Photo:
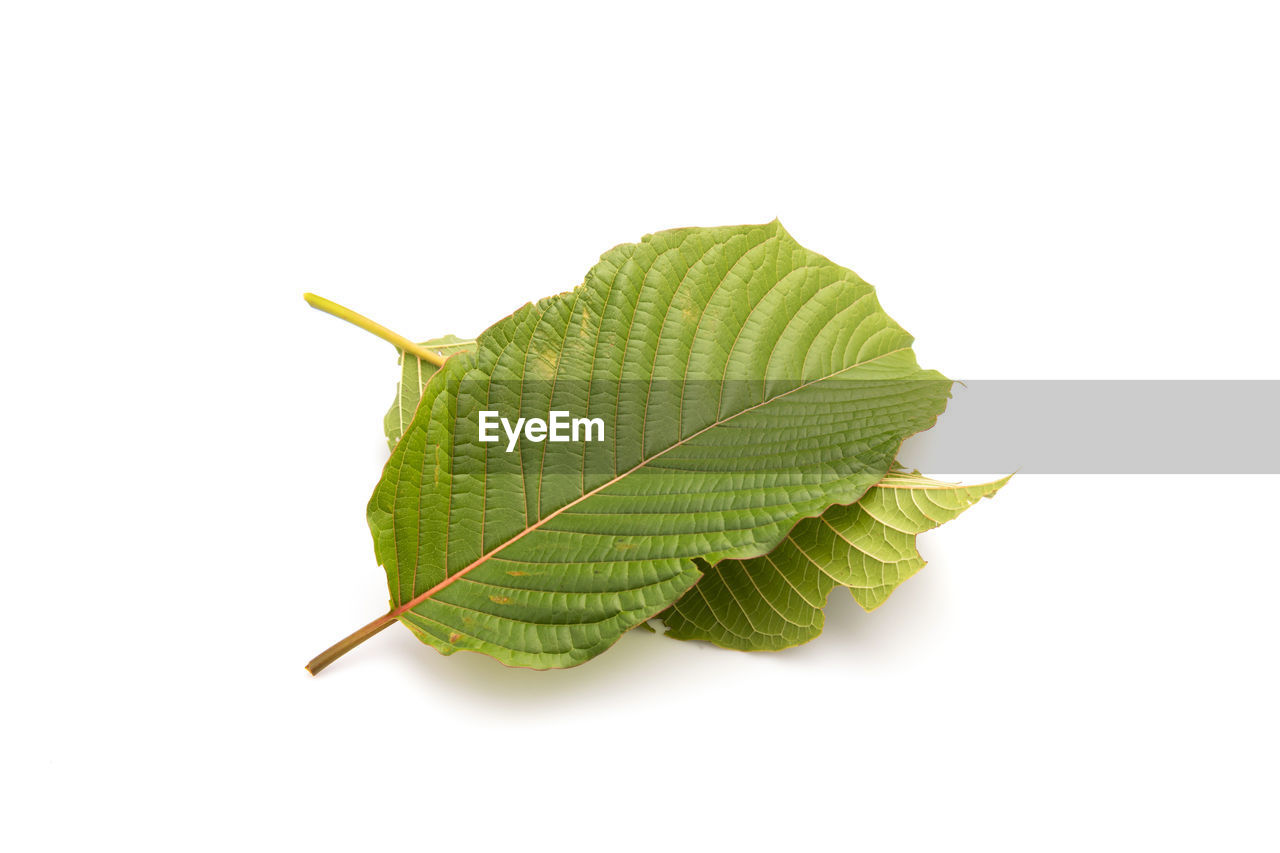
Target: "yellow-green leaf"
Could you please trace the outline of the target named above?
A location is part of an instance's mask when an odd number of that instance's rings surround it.
[[[939,482],[913,473],[893,471],[852,505],[831,507],[819,517],[802,520],[776,549],[763,556],[745,560],[725,560],[704,568],[703,578],[662,616],[670,638],[700,640],[739,650],[776,650],[807,642],[822,633],[824,608],[830,591],[837,586],[848,587],[859,604],[868,611],[880,606],[895,588],[925,565],[916,548],[916,536],[954,518],[984,497],[992,497],[1010,478],[973,486]]]

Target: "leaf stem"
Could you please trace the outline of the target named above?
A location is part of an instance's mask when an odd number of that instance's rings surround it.
[[[352,310],[332,301],[311,293],[304,293],[304,299],[312,307],[344,320],[389,342],[398,349],[411,354],[438,367],[443,365],[446,358],[412,341]]]
[[[305,668],[313,676],[354,648],[392,624],[396,619],[392,612],[388,612],[356,631],[319,654],[308,663]]]

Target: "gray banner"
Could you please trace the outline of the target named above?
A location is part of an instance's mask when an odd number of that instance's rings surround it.
[[[947,409],[932,429],[907,440],[899,456],[903,463],[932,475],[1008,472],[1062,474],[1280,474],[1280,380],[1135,380],[1003,381],[984,380],[956,384]]]
[[[933,476],[1007,473],[1090,474],[1280,474],[1280,380],[984,380],[954,383],[925,376],[919,379],[827,380],[809,385],[798,380],[728,380],[462,381],[457,396],[455,431],[467,453],[490,455],[490,475],[509,466],[515,476],[536,469],[540,476],[563,477],[580,485],[585,479],[611,477],[681,440],[688,446],[664,456],[671,465],[682,454],[698,456],[704,428],[725,418],[728,426],[715,440],[741,447],[743,460],[789,453],[796,459],[792,477],[829,476],[823,466],[853,456],[892,458],[902,434],[928,425],[930,413],[947,406],[935,425],[903,443],[898,461]],[[518,434],[518,419],[550,419],[555,411],[564,421],[516,439],[496,418],[507,418]],[[852,423],[858,438],[839,447],[824,439]],[[767,413],[753,408],[771,399]]]

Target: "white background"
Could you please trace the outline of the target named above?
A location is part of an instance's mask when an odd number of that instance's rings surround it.
[[[787,653],[748,655],[637,634],[578,670],[512,671],[477,655],[440,656],[394,625],[315,679],[301,669],[307,658],[385,609],[386,593],[363,516],[386,452],[379,425],[397,378],[392,348],[303,305],[306,289],[340,300],[414,337],[476,332],[525,301],[573,287],[603,250],[660,228],[781,220],[798,240],[876,283],[886,309],[916,335],[920,362],[960,378],[1277,378],[1280,19],[1271,3],[662,4],[13,3],[0,12],[0,272],[4,385],[0,842],[9,850],[456,849],[1275,849],[1278,746],[1276,478],[1027,476],[921,542],[931,565],[870,616],[836,591],[822,638]],[[1210,446],[1188,452],[1231,452],[1230,423]]]

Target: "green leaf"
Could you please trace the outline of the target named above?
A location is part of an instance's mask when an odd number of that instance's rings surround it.
[[[908,335],[881,310],[872,288],[853,273],[801,247],[775,222],[767,225],[668,231],[608,251],[576,290],[527,305],[481,334],[475,351],[456,354],[427,382],[415,417],[407,424],[368,506],[376,553],[388,576],[394,617],[444,654],[463,649],[484,652],[507,664],[540,668],[576,665],[607,649],[623,632],[675,603],[701,577],[698,560],[747,559],[771,552],[799,520],[857,500],[886,473],[903,438],[933,424],[950,393],[947,379],[917,366]],[[546,417],[553,408],[604,420],[606,442],[521,442],[514,452],[478,439],[480,410],[499,410],[504,417]],[[376,619],[354,641],[381,629]]]
[[[704,566],[704,577],[662,616],[670,638],[707,641],[723,647],[742,650],[777,650],[807,642],[822,633],[823,610],[832,587],[847,586],[860,605],[869,612],[883,603],[894,589],[926,564],[916,549],[916,535],[949,521],[982,498],[993,496],[1010,478],[973,486],[944,483],[907,472],[892,472],[851,506],[833,506],[820,517],[802,520],[778,547],[767,555],[747,560],[723,560],[712,567]]]
[[[397,389],[396,397],[384,418],[384,429],[390,448],[394,448],[416,411],[423,387],[439,368],[413,354],[400,350],[399,357],[401,376]],[[476,340],[465,340],[453,335],[446,336],[422,342],[422,346],[438,354],[446,357],[460,351],[475,352]]]

